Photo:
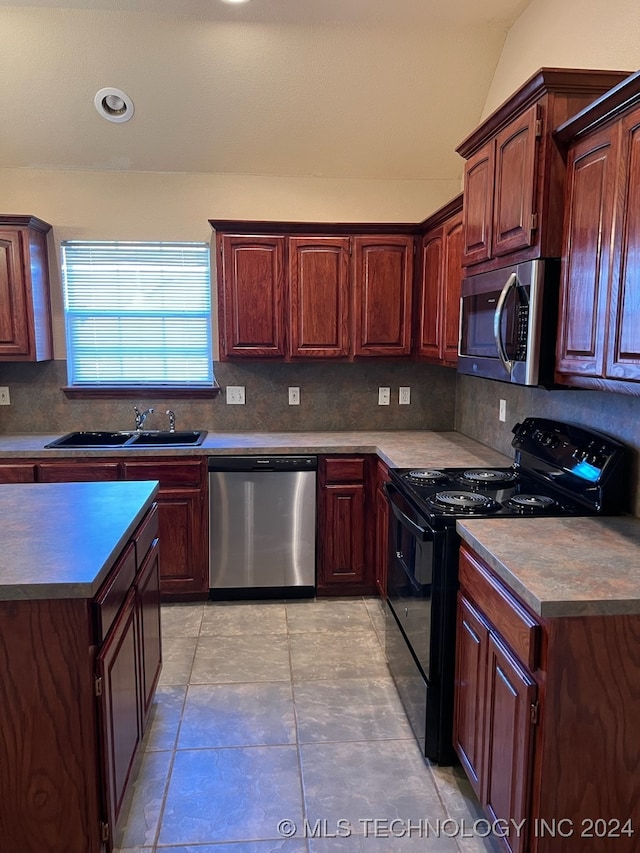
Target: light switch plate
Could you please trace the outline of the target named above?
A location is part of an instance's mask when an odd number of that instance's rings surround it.
[[[289,405],[300,405],[300,387],[288,387],[288,399]]]
[[[226,404],[245,405],[245,386],[226,386]]]
[[[9,387],[3,385],[0,389],[0,405],[10,405],[10,400]]]
[[[504,422],[506,421],[506,399],[500,399],[499,404],[499,421]]]
[[[378,405],[390,405],[390,387],[379,387]]]

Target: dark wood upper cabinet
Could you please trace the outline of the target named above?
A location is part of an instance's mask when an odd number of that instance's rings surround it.
[[[420,280],[418,290],[418,326],[416,351],[424,360],[448,366],[455,366],[457,362],[459,323],[460,291],[463,272],[462,265],[462,245],[463,237],[462,212],[462,194],[423,222],[425,232],[422,241]]]
[[[349,269],[350,253],[350,239],[346,237],[291,237],[288,241],[288,259],[290,292],[289,313],[290,351],[292,356],[313,357],[345,357],[349,355],[350,337],[350,308],[349,303],[350,281]]]
[[[567,177],[563,239],[561,305],[556,364],[556,380],[565,384],[640,395],[640,177],[640,76],[638,72],[557,129],[556,138],[567,150]]]
[[[47,236],[52,226],[35,217],[27,216],[0,216],[0,361],[37,361],[48,360],[53,357]]]
[[[361,356],[405,356],[410,354],[412,313],[414,254],[414,235],[420,232],[416,224],[303,223],[209,220],[217,234],[220,359],[274,357],[286,360],[325,358],[350,359]]]
[[[542,257],[560,257],[565,166],[564,160],[552,136],[552,130],[623,79],[629,72],[542,68],[538,71],[458,146],[457,150],[465,159],[463,264],[477,272],[497,268],[511,262]]]
[[[219,308],[221,357],[284,357],[284,300],[285,236],[256,236],[221,234],[218,239],[218,257],[222,283],[218,290]]]
[[[493,254],[499,256],[508,254],[532,245],[536,222],[535,186],[537,161],[537,141],[542,132],[541,107],[535,104],[497,135],[495,143],[494,199],[493,214],[492,241]]]
[[[413,236],[355,236],[354,241],[354,285],[353,289],[355,330],[354,355],[409,356],[411,349],[411,313],[414,249]]]
[[[602,241],[603,234],[612,234],[614,216],[618,136],[609,127],[584,140],[570,150],[567,171],[567,208],[565,222],[565,252],[562,264],[562,282],[556,370],[563,374],[581,374],[604,377],[605,335],[611,264],[611,248],[608,241]]]

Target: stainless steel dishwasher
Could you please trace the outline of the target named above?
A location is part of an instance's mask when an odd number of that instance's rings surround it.
[[[316,586],[316,496],[317,456],[220,456],[209,457],[210,579],[211,598],[271,597],[281,595],[300,597],[314,596]]]

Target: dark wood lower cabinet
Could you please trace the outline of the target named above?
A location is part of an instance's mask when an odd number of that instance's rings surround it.
[[[158,570],[157,508],[154,503],[118,559],[94,599],[0,600],[0,799],[0,850],[5,853],[99,853],[112,850],[114,835],[161,666]]]
[[[386,598],[388,556],[389,534],[389,505],[383,490],[383,484],[389,480],[388,467],[378,459],[376,473],[375,506],[375,560],[374,564],[376,589],[381,598]]]
[[[640,824],[640,729],[635,723],[640,711],[640,616],[622,614],[544,618],[534,615],[476,554],[463,545],[460,555],[460,589],[458,604],[454,723],[454,748],[489,820],[510,829],[498,842],[511,853],[585,853],[592,850],[631,853],[638,850],[637,831]]]
[[[317,587],[318,595],[345,595],[370,594],[375,591],[373,540],[375,520],[373,510],[370,464],[368,457],[336,457],[319,458],[318,523],[318,570]]]
[[[136,591],[133,587],[129,592],[116,622],[112,628],[96,659],[96,673],[98,678],[100,739],[105,780],[104,796],[106,808],[106,822],[111,829],[116,826],[141,736],[138,674],[139,656],[137,650],[136,601]]]
[[[125,458],[114,456],[107,458],[60,458],[48,460],[37,459],[20,462],[0,462],[0,483],[43,482],[90,482],[126,480],[159,480],[160,486],[157,501],[159,509],[159,526],[162,545],[159,558],[161,595],[168,600],[179,599],[206,599],[209,593],[208,574],[208,517],[207,464],[205,458],[165,457],[151,459],[129,456]]]

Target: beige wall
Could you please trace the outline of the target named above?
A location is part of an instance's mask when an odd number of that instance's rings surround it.
[[[59,241],[69,239],[173,240],[209,241],[212,233],[208,222],[209,218],[321,221],[419,221],[460,192],[458,180],[433,180],[423,181],[264,177],[260,176],[129,172],[100,172],[0,169],[0,210],[7,213],[35,215],[53,224],[52,252],[59,254]],[[52,260],[52,302],[54,322],[55,358],[65,358],[65,348],[59,265],[55,256]]]
[[[640,68],[640,4],[635,0],[533,0],[511,28],[506,39],[487,98],[483,112],[483,118],[490,113],[540,67],[566,67],[612,69],[634,71]]]

